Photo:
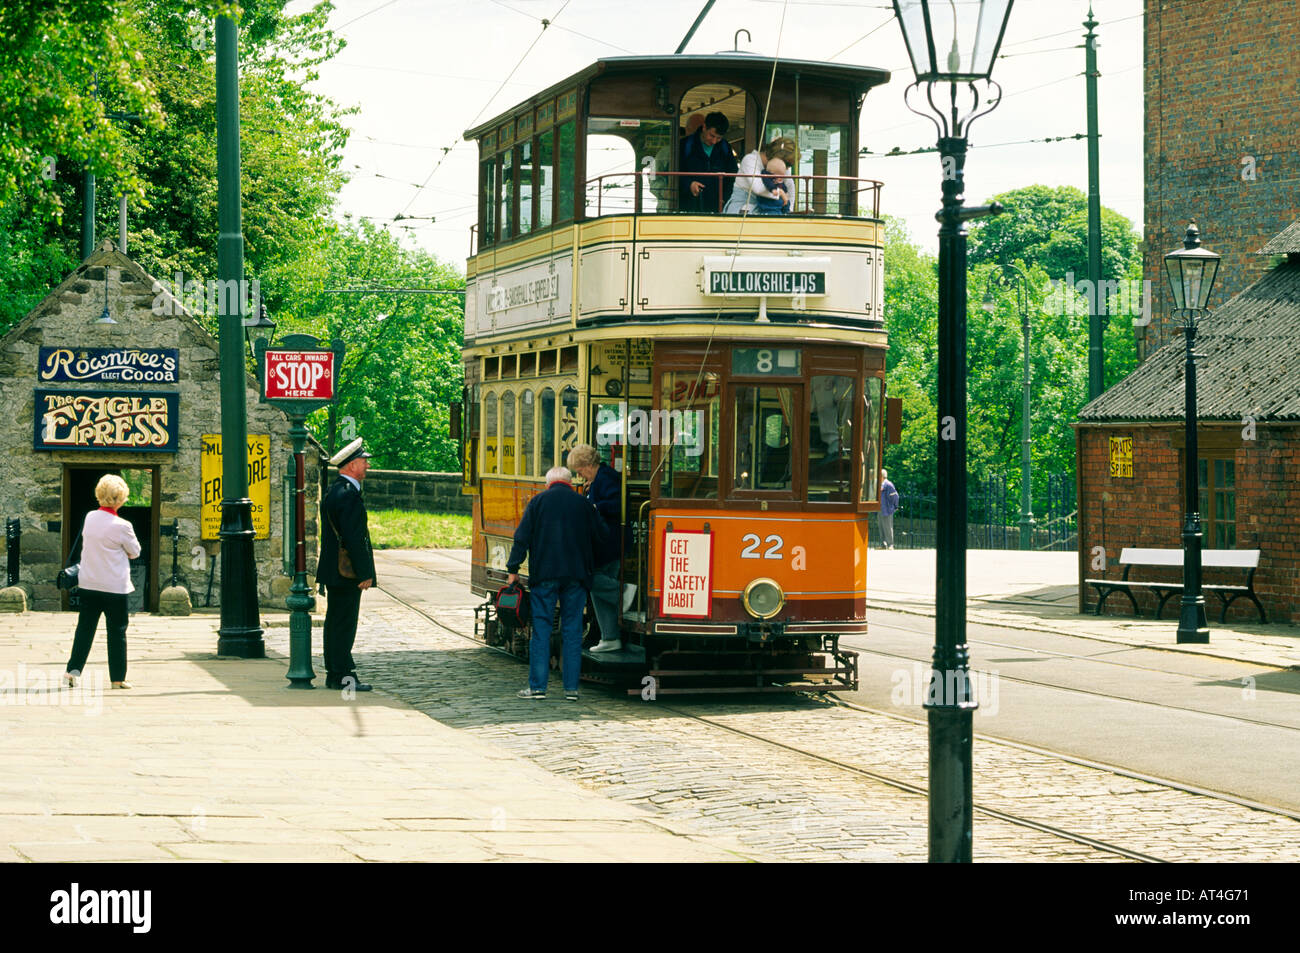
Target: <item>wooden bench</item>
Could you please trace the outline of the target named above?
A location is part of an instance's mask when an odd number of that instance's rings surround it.
[[[1095,610],[1095,615],[1100,615],[1103,604],[1113,592],[1122,592],[1131,600],[1135,616],[1141,616],[1133,589],[1151,590],[1160,600],[1154,617],[1159,619],[1169,598],[1184,591],[1182,582],[1137,580],[1129,578],[1133,567],[1181,568],[1184,563],[1183,549],[1137,548],[1123,548],[1118,563],[1125,568],[1120,579],[1085,579],[1086,583],[1097,589],[1099,598]],[[1227,585],[1202,581],[1202,591],[1215,593],[1222,602],[1221,623],[1225,621],[1228,607],[1238,598],[1246,597],[1256,605],[1262,622],[1267,622],[1266,613],[1253,588],[1254,575],[1260,559],[1260,550],[1202,550],[1202,569],[1238,569],[1246,571],[1245,585]]]

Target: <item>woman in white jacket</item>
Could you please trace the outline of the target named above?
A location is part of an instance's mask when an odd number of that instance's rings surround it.
[[[795,160],[795,141],[787,137],[778,137],[743,157],[739,164],[738,173],[731,195],[723,209],[724,214],[739,214],[753,211],[755,207],[754,196],[773,197],[764,185],[762,177],[771,158],[781,158],[788,168],[793,168]],[[785,181],[786,205],[793,207],[794,184],[788,177]]]
[[[82,548],[77,581],[81,605],[71,653],[66,669],[65,679],[74,686],[85,664],[102,613],[106,621],[110,678],[113,689],[126,689],[131,687],[126,681],[126,632],[128,624],[127,594],[135,590],[130,578],[130,559],[139,557],[141,548],[130,522],[118,516],[117,511],[129,497],[129,487],[119,475],[107,474],[98,481],[95,492],[100,508],[87,514],[82,531]]]

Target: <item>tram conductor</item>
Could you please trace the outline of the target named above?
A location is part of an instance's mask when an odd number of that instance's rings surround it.
[[[373,686],[359,682],[352,656],[362,592],[375,583],[375,569],[366,511],[361,489],[372,455],[365,451],[362,439],[358,437],[329,459],[330,464],[338,467],[338,476],[327,492],[322,507],[321,546],[316,578],[327,590],[327,607],[323,630],[323,652],[326,668],[326,689],[350,689],[369,692]]]

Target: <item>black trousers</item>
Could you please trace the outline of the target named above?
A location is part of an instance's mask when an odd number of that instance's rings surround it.
[[[107,647],[111,682],[125,681],[127,665],[126,631],[128,626],[128,595],[81,588],[79,592],[81,603],[72,650],[65,670],[71,673],[83,672],[101,614],[105,616],[107,631]]]
[[[328,677],[341,678],[353,673],[355,669],[352,653],[356,632],[362,590],[352,580],[340,583],[327,585],[327,607],[323,630],[323,654]]]

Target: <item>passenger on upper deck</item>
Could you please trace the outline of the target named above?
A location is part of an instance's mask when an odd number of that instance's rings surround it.
[[[724,136],[729,127],[729,120],[720,112],[711,112],[706,116],[702,128],[682,142],[680,170],[686,173],[723,173],[734,174],[737,170],[737,162],[733,151]],[[722,201],[731,194],[732,180],[709,174],[698,179],[687,176],[679,177],[681,182],[681,210],[716,214],[722,207]]]
[[[795,142],[787,137],[779,137],[746,155],[739,163],[739,175],[735,180],[735,187],[723,211],[728,214],[738,214],[756,209],[756,197],[771,198],[771,192],[764,184],[761,177],[770,160],[778,158],[788,167],[793,165],[795,158]],[[787,179],[786,184],[791,187],[786,196],[792,196],[792,185]]]

